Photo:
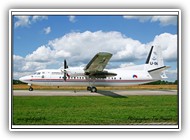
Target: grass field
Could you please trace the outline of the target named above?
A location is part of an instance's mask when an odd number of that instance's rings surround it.
[[[106,96],[92,97],[84,96],[86,97],[68,97],[62,96],[44,97],[46,96],[41,97],[37,96],[33,97],[19,96],[13,96],[13,104],[12,117],[14,125],[30,125],[35,124],[42,125],[57,125],[66,124],[70,125],[75,124],[79,125],[82,124],[90,125],[97,124],[106,124],[141,124],[164,123],[168,123],[177,124],[178,120],[178,111],[177,96],[170,95],[172,96],[140,96],[118,97],[110,97]]]
[[[100,90],[131,90],[135,89],[133,90],[140,89],[138,90],[145,89],[156,89],[154,90],[160,89],[175,90],[177,89],[177,85],[134,85],[136,86],[131,86],[115,87],[96,87]],[[59,87],[60,88],[53,86],[55,87],[49,86],[41,86],[33,85],[34,90],[86,90],[86,86],[82,86],[78,87],[69,86]],[[13,90],[28,90],[28,88],[29,88],[27,84],[19,84],[17,85],[13,85]]]

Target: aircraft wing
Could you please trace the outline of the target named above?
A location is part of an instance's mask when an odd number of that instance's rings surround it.
[[[89,75],[97,77],[95,76],[98,75],[105,75],[103,76],[109,75],[109,73],[105,73],[105,71],[103,71],[111,57],[112,57],[112,54],[110,53],[104,52],[100,52],[96,54],[92,59],[86,66],[84,69],[86,75]]]

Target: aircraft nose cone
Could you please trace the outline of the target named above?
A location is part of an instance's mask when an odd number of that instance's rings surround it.
[[[26,83],[27,78],[28,80],[28,76],[25,76],[18,79],[22,82],[25,82]]]
[[[24,81],[24,77],[22,77],[20,78],[18,79],[23,82]]]

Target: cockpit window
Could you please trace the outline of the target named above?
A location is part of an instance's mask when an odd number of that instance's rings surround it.
[[[42,72],[37,72],[36,75],[40,75],[41,73]]]

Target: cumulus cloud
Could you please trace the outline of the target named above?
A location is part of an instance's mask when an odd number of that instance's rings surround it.
[[[173,25],[177,25],[177,16],[123,16],[124,19],[136,19],[140,21],[141,22],[148,22],[146,21],[154,22],[158,22],[156,21],[160,22],[161,27],[162,26]]]
[[[115,61],[121,60],[120,61],[128,59],[128,60],[141,59],[146,52],[143,45],[137,40],[134,40],[130,38],[126,37],[119,32],[113,32],[115,31],[110,32],[106,32],[100,31],[95,32],[85,31],[87,32],[79,33],[70,33],[60,38],[58,38],[49,42],[48,44],[52,49],[56,50],[57,54],[63,54],[58,57],[69,58],[71,62],[75,62],[76,60],[81,61],[85,61],[86,63],[90,59],[97,53],[101,51],[102,52],[109,52],[113,54],[113,56],[112,60]],[[141,50],[141,52],[137,54],[137,50]]]
[[[33,53],[26,56],[26,60],[28,61],[32,61],[31,60],[35,62],[47,62],[51,60],[52,60],[52,59],[55,55],[55,51],[50,49],[50,47],[48,47],[44,45],[45,46],[39,46],[41,47],[37,48],[37,50],[33,52]]]
[[[169,62],[172,61],[177,61],[177,36],[176,34],[174,35],[168,33],[165,33],[155,36],[154,40],[151,42],[147,44],[150,45],[148,44],[153,45],[157,45],[162,47],[162,52],[164,60]]]
[[[151,18],[151,22],[154,22],[159,21],[161,25],[165,26],[170,25],[177,25],[177,16],[154,16]]]
[[[48,28],[44,28],[43,30],[45,34],[49,34],[51,31],[51,27],[46,27]]]
[[[137,60],[145,60],[149,51],[150,45],[160,45],[163,50],[163,56],[165,61],[177,61],[177,35],[166,33],[161,34],[156,36],[153,41],[145,44],[143,44],[139,41],[128,37],[124,35],[119,32],[113,31],[107,32],[99,31],[93,32],[89,31],[81,32],[75,32],[69,33],[59,38],[49,41],[48,44],[40,46],[36,50],[24,57],[14,55],[13,60],[14,58],[14,72],[18,72],[22,73],[24,71],[29,72],[29,71],[33,72],[40,69],[49,68],[58,68],[62,66],[64,59],[67,59],[68,65],[72,67],[73,66],[77,66],[86,65],[92,58],[96,53],[101,52],[109,52],[113,54],[110,62],[107,68],[120,67],[124,67],[130,64],[134,64]]]
[[[46,16],[15,16],[16,20],[15,25],[16,29],[18,27],[26,27],[32,24],[33,23],[37,22],[38,21],[45,20],[43,19],[48,19],[48,17]]]
[[[22,69],[25,64],[25,59],[22,57],[17,55],[13,55],[13,59],[14,61],[13,65],[14,69],[14,72],[19,72],[24,70]]]

